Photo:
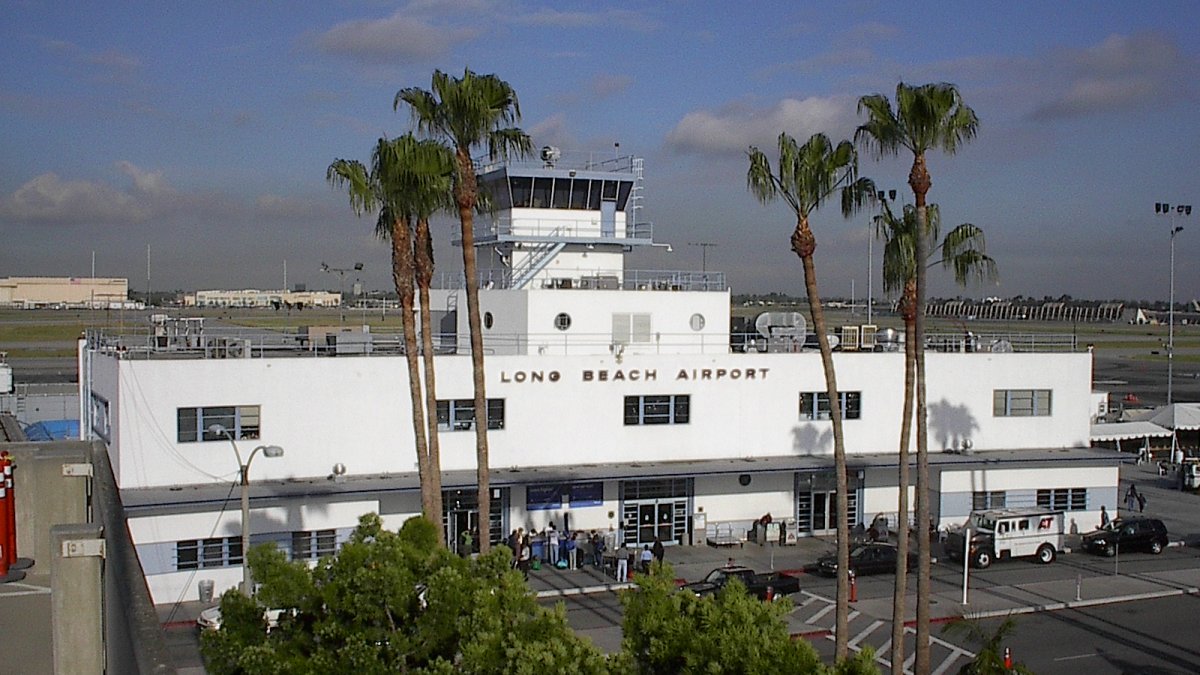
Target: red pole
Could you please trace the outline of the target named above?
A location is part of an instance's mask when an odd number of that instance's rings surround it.
[[[0,581],[8,581],[7,577],[9,573],[8,530],[8,524],[7,513],[9,506],[8,494],[5,482],[0,481]]]
[[[849,602],[857,602],[857,597],[856,576],[853,570],[849,570],[848,574],[850,587],[849,594]]]
[[[8,565],[15,565],[17,561],[16,536],[16,502],[14,486],[14,465],[10,453],[6,451],[0,453],[0,465],[3,469],[3,477],[8,496],[7,517],[7,523],[8,537],[3,546],[5,550]]]

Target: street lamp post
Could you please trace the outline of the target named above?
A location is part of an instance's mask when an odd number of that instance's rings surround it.
[[[245,596],[251,596],[252,583],[250,569],[248,562],[249,542],[249,471],[251,463],[256,455],[261,451],[265,457],[275,458],[283,456],[284,450],[278,445],[260,445],[255,447],[243,463],[241,455],[234,438],[226,428],[219,424],[214,424],[208,427],[208,431],[214,435],[223,435],[231,442],[239,467],[239,476],[241,487],[241,514],[243,578],[242,591]]]
[[[1173,401],[1173,355],[1174,347],[1173,342],[1174,324],[1173,320],[1175,300],[1174,294],[1175,282],[1175,236],[1185,228],[1175,225],[1176,215],[1185,216],[1191,213],[1191,205],[1177,205],[1173,211],[1169,203],[1155,203],[1155,210],[1156,214],[1169,216],[1171,224],[1170,235],[1170,281],[1168,314],[1169,318],[1169,328],[1167,348],[1168,366],[1167,399],[1167,405],[1171,405]]]
[[[355,263],[352,268],[340,268],[332,267],[321,261],[320,266],[321,271],[329,273],[335,273],[339,275],[339,307],[344,303],[344,280],[346,272],[357,271],[362,271],[364,268],[364,264],[360,262]]]

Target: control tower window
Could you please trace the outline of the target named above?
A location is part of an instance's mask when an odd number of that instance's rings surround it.
[[[608,181],[604,181],[602,199],[606,201],[616,201],[618,194],[618,181]]]
[[[589,179],[573,179],[572,186],[570,208],[575,209],[586,209],[589,189]]]
[[[481,191],[485,191],[489,197],[493,207],[499,210],[507,209],[511,207],[511,202],[509,189],[509,185],[504,179],[498,180],[490,180],[485,183],[480,184]]]
[[[553,195],[553,202],[552,207],[558,209],[566,209],[570,207],[571,179],[558,178],[554,180]]]
[[[549,208],[551,203],[551,199],[553,179],[548,177],[539,177],[534,179],[532,206],[534,208]]]
[[[529,177],[509,177],[512,195],[512,205],[515,207],[529,207],[531,204],[533,188],[533,180]]]
[[[632,183],[627,181],[622,181],[619,185],[619,193],[617,199],[618,202],[617,207],[618,211],[624,211],[626,208],[626,204],[632,187]]]
[[[600,210],[601,194],[603,185],[603,181],[599,180],[593,180],[590,184],[588,206],[586,207],[592,210]]]

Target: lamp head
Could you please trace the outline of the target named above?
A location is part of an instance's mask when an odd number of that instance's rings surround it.
[[[363,270],[364,266],[364,264],[360,262],[356,263],[355,262],[354,269],[355,271],[359,271]]]
[[[284,455],[284,450],[282,447],[275,445],[269,445],[262,448],[264,456],[271,458],[280,457]]]
[[[1180,232],[1184,229],[1183,226],[1176,226],[1172,231],[1172,235],[1176,234]]]
[[[212,424],[206,429],[210,434],[228,436],[229,434],[228,430],[224,426],[220,424]]]

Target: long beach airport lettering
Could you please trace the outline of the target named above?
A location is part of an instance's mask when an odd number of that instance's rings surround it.
[[[769,372],[768,368],[694,368],[690,369],[679,369],[674,376],[674,381],[684,381],[765,380]],[[658,382],[661,376],[658,369],[585,369],[580,372],[579,382]],[[556,370],[500,371],[500,383],[553,382],[562,381],[562,373]]]

